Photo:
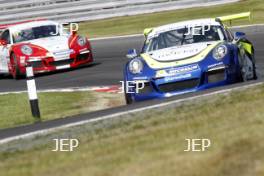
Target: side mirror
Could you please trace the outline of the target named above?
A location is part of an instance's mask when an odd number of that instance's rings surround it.
[[[128,50],[128,52],[126,56],[128,59],[132,59],[138,56],[136,49],[132,49]]]
[[[242,39],[247,35],[243,32],[235,32],[234,35],[235,40],[238,40]]]
[[[5,40],[0,40],[0,46],[6,46],[7,45],[7,41]]]

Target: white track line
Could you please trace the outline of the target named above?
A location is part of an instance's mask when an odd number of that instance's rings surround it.
[[[121,112],[96,118],[73,123],[51,128],[28,133],[0,140],[0,145],[3,144],[11,142],[15,140],[23,139],[28,138],[32,138],[35,136],[43,135],[51,133],[58,130],[62,130],[68,128],[87,124],[89,123],[96,122],[109,119],[117,118],[117,117],[129,114],[147,110],[154,109],[167,106],[170,105],[192,100],[199,99],[199,98],[211,96],[219,94],[228,93],[235,90],[240,90],[249,88],[264,84],[263,82],[259,82],[261,83],[257,83],[246,85],[239,87],[231,88],[217,91],[206,94],[180,99],[168,102],[160,103],[161,104],[152,105],[145,107],[132,110],[126,111]]]

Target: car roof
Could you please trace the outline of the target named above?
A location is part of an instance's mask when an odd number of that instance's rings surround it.
[[[38,21],[35,21],[27,22],[19,24],[12,25],[7,28],[11,31],[16,31],[25,29],[35,27],[46,25],[59,25],[59,23],[57,22],[52,21],[48,20],[42,20]]]
[[[153,29],[148,35],[150,38],[158,34],[169,31],[177,29],[186,27],[187,26],[196,26],[213,25],[220,26],[221,24],[213,18],[209,18],[207,19],[200,19],[184,21],[170,24],[165,25],[154,28]]]

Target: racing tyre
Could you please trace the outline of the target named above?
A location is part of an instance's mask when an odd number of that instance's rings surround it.
[[[240,67],[241,81],[244,82],[251,80],[257,79],[256,69],[254,59],[250,59],[246,54],[244,57],[244,59],[240,59],[240,65],[241,63]]]
[[[125,98],[127,106],[128,105],[134,103],[133,99],[132,99],[130,94],[125,93]]]
[[[255,58],[254,55],[252,61],[253,59],[253,73],[254,71],[253,75],[254,73],[254,78],[252,79],[257,80],[258,79],[256,65]]]
[[[17,80],[21,78],[21,73],[19,69],[18,62],[15,54],[13,53],[12,52],[10,60],[11,68],[11,73],[13,78]]]

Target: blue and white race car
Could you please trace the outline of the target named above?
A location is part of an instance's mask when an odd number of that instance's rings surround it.
[[[186,21],[153,28],[145,29],[144,34],[146,39],[141,54],[137,54],[135,49],[129,50],[127,57],[130,59],[126,65],[124,71],[125,91],[126,100],[128,104],[133,102],[156,98],[170,97],[175,95],[202,90],[218,86],[228,85],[233,83],[257,79],[254,54],[254,48],[251,42],[246,39],[245,33],[237,32],[233,35],[223,22],[248,17],[250,16],[250,12],[221,17],[214,19],[205,19]],[[144,86],[138,86],[139,83],[144,84]]]

